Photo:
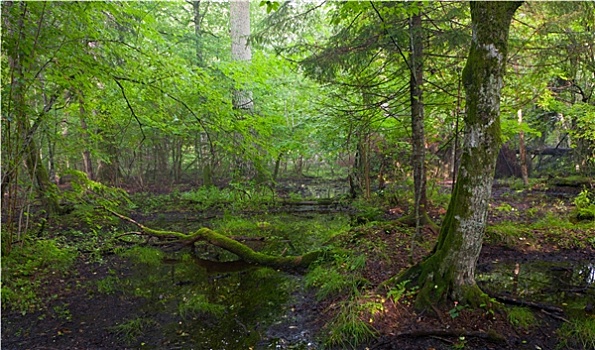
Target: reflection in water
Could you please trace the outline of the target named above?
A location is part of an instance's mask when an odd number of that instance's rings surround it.
[[[480,287],[492,294],[499,295],[509,295],[530,301],[552,304],[578,310],[583,308],[587,301],[595,299],[595,262],[591,261],[567,262],[552,262],[537,261],[524,263],[491,263],[478,267],[476,279]]]
[[[595,282],[595,264],[591,263],[589,263],[578,273],[585,275],[585,280],[587,284],[594,284]]]
[[[290,315],[292,293],[302,281],[299,276],[291,275],[268,268],[258,268],[233,260],[238,259],[233,254],[212,247],[196,252],[200,257],[188,252],[169,253],[161,259],[134,260],[134,254],[128,255],[131,259],[123,262],[118,271],[127,271],[126,278],[118,278],[116,288],[122,295],[122,299],[139,300],[136,318],[149,320],[152,326],[127,345],[133,348],[154,349],[259,349],[280,348],[279,339],[290,339],[292,344],[283,344],[282,349],[307,349],[311,341],[299,322],[290,319],[291,325],[300,328],[274,334],[278,339],[272,339],[268,334],[270,325]],[[306,217],[283,215],[252,218],[256,222],[267,221],[266,241],[259,251],[275,255],[279,255],[288,250],[293,254],[300,254],[318,247],[325,242],[336,232],[348,225],[349,216],[335,213],[331,216],[313,215]],[[263,230],[254,223],[254,233],[244,223],[242,234],[263,236]],[[198,227],[186,227],[181,228],[163,227],[183,231],[192,231]],[[215,262],[203,259],[216,257],[226,262]],[[171,225],[187,226],[187,222],[167,223]],[[154,254],[147,255],[161,256],[162,251],[155,249]]]

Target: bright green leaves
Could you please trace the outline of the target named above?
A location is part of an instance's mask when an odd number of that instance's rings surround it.
[[[501,116],[501,134],[502,142],[505,143],[514,138],[522,131],[526,136],[541,137],[542,133],[538,130],[534,128],[526,122],[519,124],[517,119],[513,115],[512,117],[506,116]]]
[[[259,6],[266,6],[266,10],[268,14],[269,13],[273,11],[275,11],[280,7],[280,3],[275,1],[261,1],[259,4]]]

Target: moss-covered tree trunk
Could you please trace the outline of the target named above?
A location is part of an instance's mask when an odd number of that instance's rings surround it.
[[[421,287],[418,302],[419,307],[432,302],[443,301],[449,298],[474,305],[479,302],[481,293],[474,278],[476,264],[481,248],[486,225],[488,204],[490,198],[496,160],[501,143],[499,112],[500,108],[500,96],[505,68],[509,28],[513,14],[522,2],[471,2],[472,32],[472,43],[466,66],[463,72],[463,81],[466,94],[466,108],[464,142],[461,163],[455,188],[433,253],[419,264],[405,273],[404,278],[417,281]]]

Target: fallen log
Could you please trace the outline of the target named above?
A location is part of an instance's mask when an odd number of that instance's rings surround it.
[[[201,228],[193,233],[187,234],[181,232],[156,230],[148,227],[128,217],[106,208],[107,211],[121,219],[137,226],[141,230],[136,233],[161,239],[175,239],[179,242],[189,245],[193,245],[199,241],[204,241],[234,254],[247,263],[252,265],[263,266],[284,270],[292,270],[298,268],[305,268],[325,253],[321,251],[310,252],[300,256],[273,256],[255,251],[249,247],[233,239],[218,233],[208,228]]]

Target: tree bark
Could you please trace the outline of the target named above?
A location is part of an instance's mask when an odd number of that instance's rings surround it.
[[[199,0],[192,1],[194,19],[193,17],[194,24],[195,36],[196,46],[195,44],[197,65],[201,67],[204,63],[203,61],[202,48],[202,37],[201,28],[202,20],[204,16],[204,13],[201,13],[201,8],[200,10],[201,1]]]
[[[427,197],[426,192],[425,153],[424,118],[423,93],[422,89],[423,79],[423,38],[421,14],[419,13],[410,17],[410,91],[411,113],[412,139],[412,165],[414,177],[414,218],[416,230],[416,236],[420,236],[419,228],[423,217],[427,217],[426,212]]]
[[[416,305],[424,308],[429,304],[450,299],[476,306],[483,300],[483,294],[477,285],[474,276],[477,261],[481,249],[486,224],[488,204],[490,198],[496,160],[501,142],[499,113],[501,92],[507,54],[507,45],[510,23],[513,15],[522,2],[471,2],[472,32],[472,40],[471,47],[463,74],[463,81],[466,94],[466,107],[464,141],[460,168],[454,191],[443,223],[437,243],[431,255],[404,273],[401,278],[417,282],[421,286]]]
[[[95,176],[93,168],[93,163],[91,154],[90,149],[90,143],[89,132],[88,127],[86,121],[86,111],[84,107],[84,98],[81,91],[80,93],[79,101],[80,123],[81,125],[82,135],[81,135],[85,145],[84,149],[82,153],[84,170],[90,180],[95,180]]]
[[[232,60],[251,62],[251,49],[248,40],[250,33],[250,1],[245,0],[230,1],[230,14],[231,36],[232,41],[231,48],[231,52]],[[237,109],[249,111],[253,111],[253,99],[251,91],[238,89],[233,91],[233,106]]]
[[[528,174],[527,159],[524,134],[523,130],[519,130],[519,149],[520,161],[521,173],[524,185],[524,186],[528,186],[529,184]],[[523,125],[522,124],[522,111],[520,108],[517,113],[519,126]]]

